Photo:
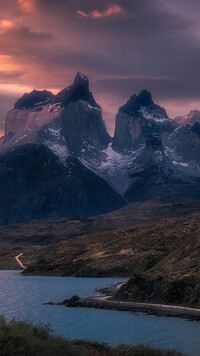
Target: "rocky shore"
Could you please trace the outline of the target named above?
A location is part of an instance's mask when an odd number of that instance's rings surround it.
[[[191,308],[178,306],[159,304],[147,303],[133,302],[129,302],[114,300],[111,295],[105,295],[86,298],[81,298],[77,295],[73,295],[70,299],[65,299],[64,301],[57,303],[50,302],[45,304],[51,305],[55,305],[69,307],[89,308],[102,309],[123,311],[136,312],[143,312],[149,314],[160,316],[175,317],[187,318],[187,319],[195,321],[200,321],[200,309]]]

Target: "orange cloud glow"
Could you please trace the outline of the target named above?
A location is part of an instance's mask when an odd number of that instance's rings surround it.
[[[15,24],[12,20],[4,19],[0,21],[0,33],[2,33],[7,30],[12,28],[16,25]]]
[[[18,71],[21,71],[23,67],[21,64],[16,61],[16,59],[9,55],[0,54],[0,73],[4,73],[5,75],[15,73]]]
[[[80,16],[90,18],[97,19],[119,15],[124,13],[124,11],[119,5],[115,4],[112,4],[106,8],[108,9],[103,10],[105,11],[94,10],[91,12],[87,13],[83,11],[79,10],[77,10],[77,14]]]
[[[26,13],[32,13],[36,11],[36,6],[34,0],[17,0],[18,5],[19,9]]]
[[[8,71],[13,70],[13,65],[12,56],[6,55],[2,55],[4,54],[0,55],[0,65],[1,71]],[[15,67],[14,69],[16,69]]]

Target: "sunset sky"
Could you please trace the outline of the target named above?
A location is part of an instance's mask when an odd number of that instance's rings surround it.
[[[118,109],[131,95],[145,88],[151,91],[155,101],[164,106],[171,117],[186,113],[191,109],[200,109],[200,0],[65,0],[0,0],[0,131],[3,132],[6,112],[13,107],[15,100],[25,92],[35,89],[48,89],[56,92],[71,83],[77,71],[81,71],[90,77],[91,89],[98,103],[102,106],[108,129],[112,132],[115,116]]]

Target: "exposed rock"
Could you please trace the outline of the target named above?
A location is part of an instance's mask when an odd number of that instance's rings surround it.
[[[30,144],[32,141],[32,136],[33,132],[37,133],[44,125],[56,118],[60,116],[61,109],[60,105],[53,104],[47,104],[38,111],[30,110],[26,109],[22,110],[14,109],[8,112],[6,117],[5,136],[1,146],[3,149],[3,144],[9,143],[9,147],[15,143],[16,145],[19,142],[20,145],[26,136]],[[15,141],[10,140],[11,137],[7,137],[12,133],[12,137]]]
[[[169,139],[169,147],[171,151],[168,152],[170,160],[177,162],[177,165],[187,168],[189,174],[190,170],[195,169],[195,165],[200,164],[200,124],[196,123],[192,127],[188,126],[180,126],[174,130]]]
[[[72,153],[78,156],[83,154],[87,156],[98,154],[98,152],[106,148],[111,139],[107,132],[102,119],[102,113],[100,109],[96,107],[92,106],[86,101],[79,101],[77,102],[70,102],[64,109],[62,119],[63,132],[69,149]]]
[[[55,102],[61,103],[64,106],[68,105],[70,102],[85,101],[91,105],[92,106],[97,108],[101,108],[100,107],[96,102],[92,94],[89,89],[89,78],[85,75],[80,72],[78,72],[74,80],[74,83],[68,87],[60,91],[54,98]]]
[[[46,91],[34,91],[28,94],[24,94],[15,104],[15,108],[8,113],[6,117],[6,125],[5,136],[0,145],[0,150],[5,152],[11,148],[29,143],[46,144],[62,161],[70,154],[89,159],[98,157],[100,151],[106,149],[111,139],[107,132],[102,117],[101,107],[98,105],[89,89],[89,81],[88,77],[78,72],[72,85],[64,89],[56,95]]]
[[[195,199],[200,199],[200,183],[191,177],[183,175],[165,154],[164,149],[160,137],[153,135],[147,137],[145,148],[140,153],[133,162],[132,166],[129,169],[129,175],[132,179],[131,183],[124,196],[129,202],[136,201],[143,201],[156,198],[163,196],[180,196]]]
[[[174,124],[168,117],[165,110],[153,102],[151,95],[147,90],[143,90],[139,95],[133,95],[128,101],[125,105],[120,108],[116,118],[116,123],[114,136],[113,143],[113,148],[118,151],[134,150],[140,145],[145,143],[147,137],[151,134],[158,134],[163,135],[170,132],[174,129]]]
[[[44,105],[48,103],[52,103],[53,101],[54,96],[51,92],[46,90],[40,91],[34,89],[33,91],[29,93],[25,93],[20,99],[18,99],[14,106],[14,109],[20,110],[27,109],[36,109],[38,107],[40,108],[42,104]]]

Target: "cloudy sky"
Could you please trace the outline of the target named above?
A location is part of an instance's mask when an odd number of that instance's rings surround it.
[[[152,92],[154,100],[166,108],[171,118],[186,113],[191,109],[200,109],[200,0],[194,0],[21,0],[0,0],[0,131],[3,132],[6,112],[13,107],[15,100],[25,92],[35,89],[48,89],[56,92],[71,83],[77,71],[81,71],[90,77],[91,89],[98,103],[102,106],[108,129],[112,132],[116,111],[133,93],[138,93],[141,89],[146,88]]]

